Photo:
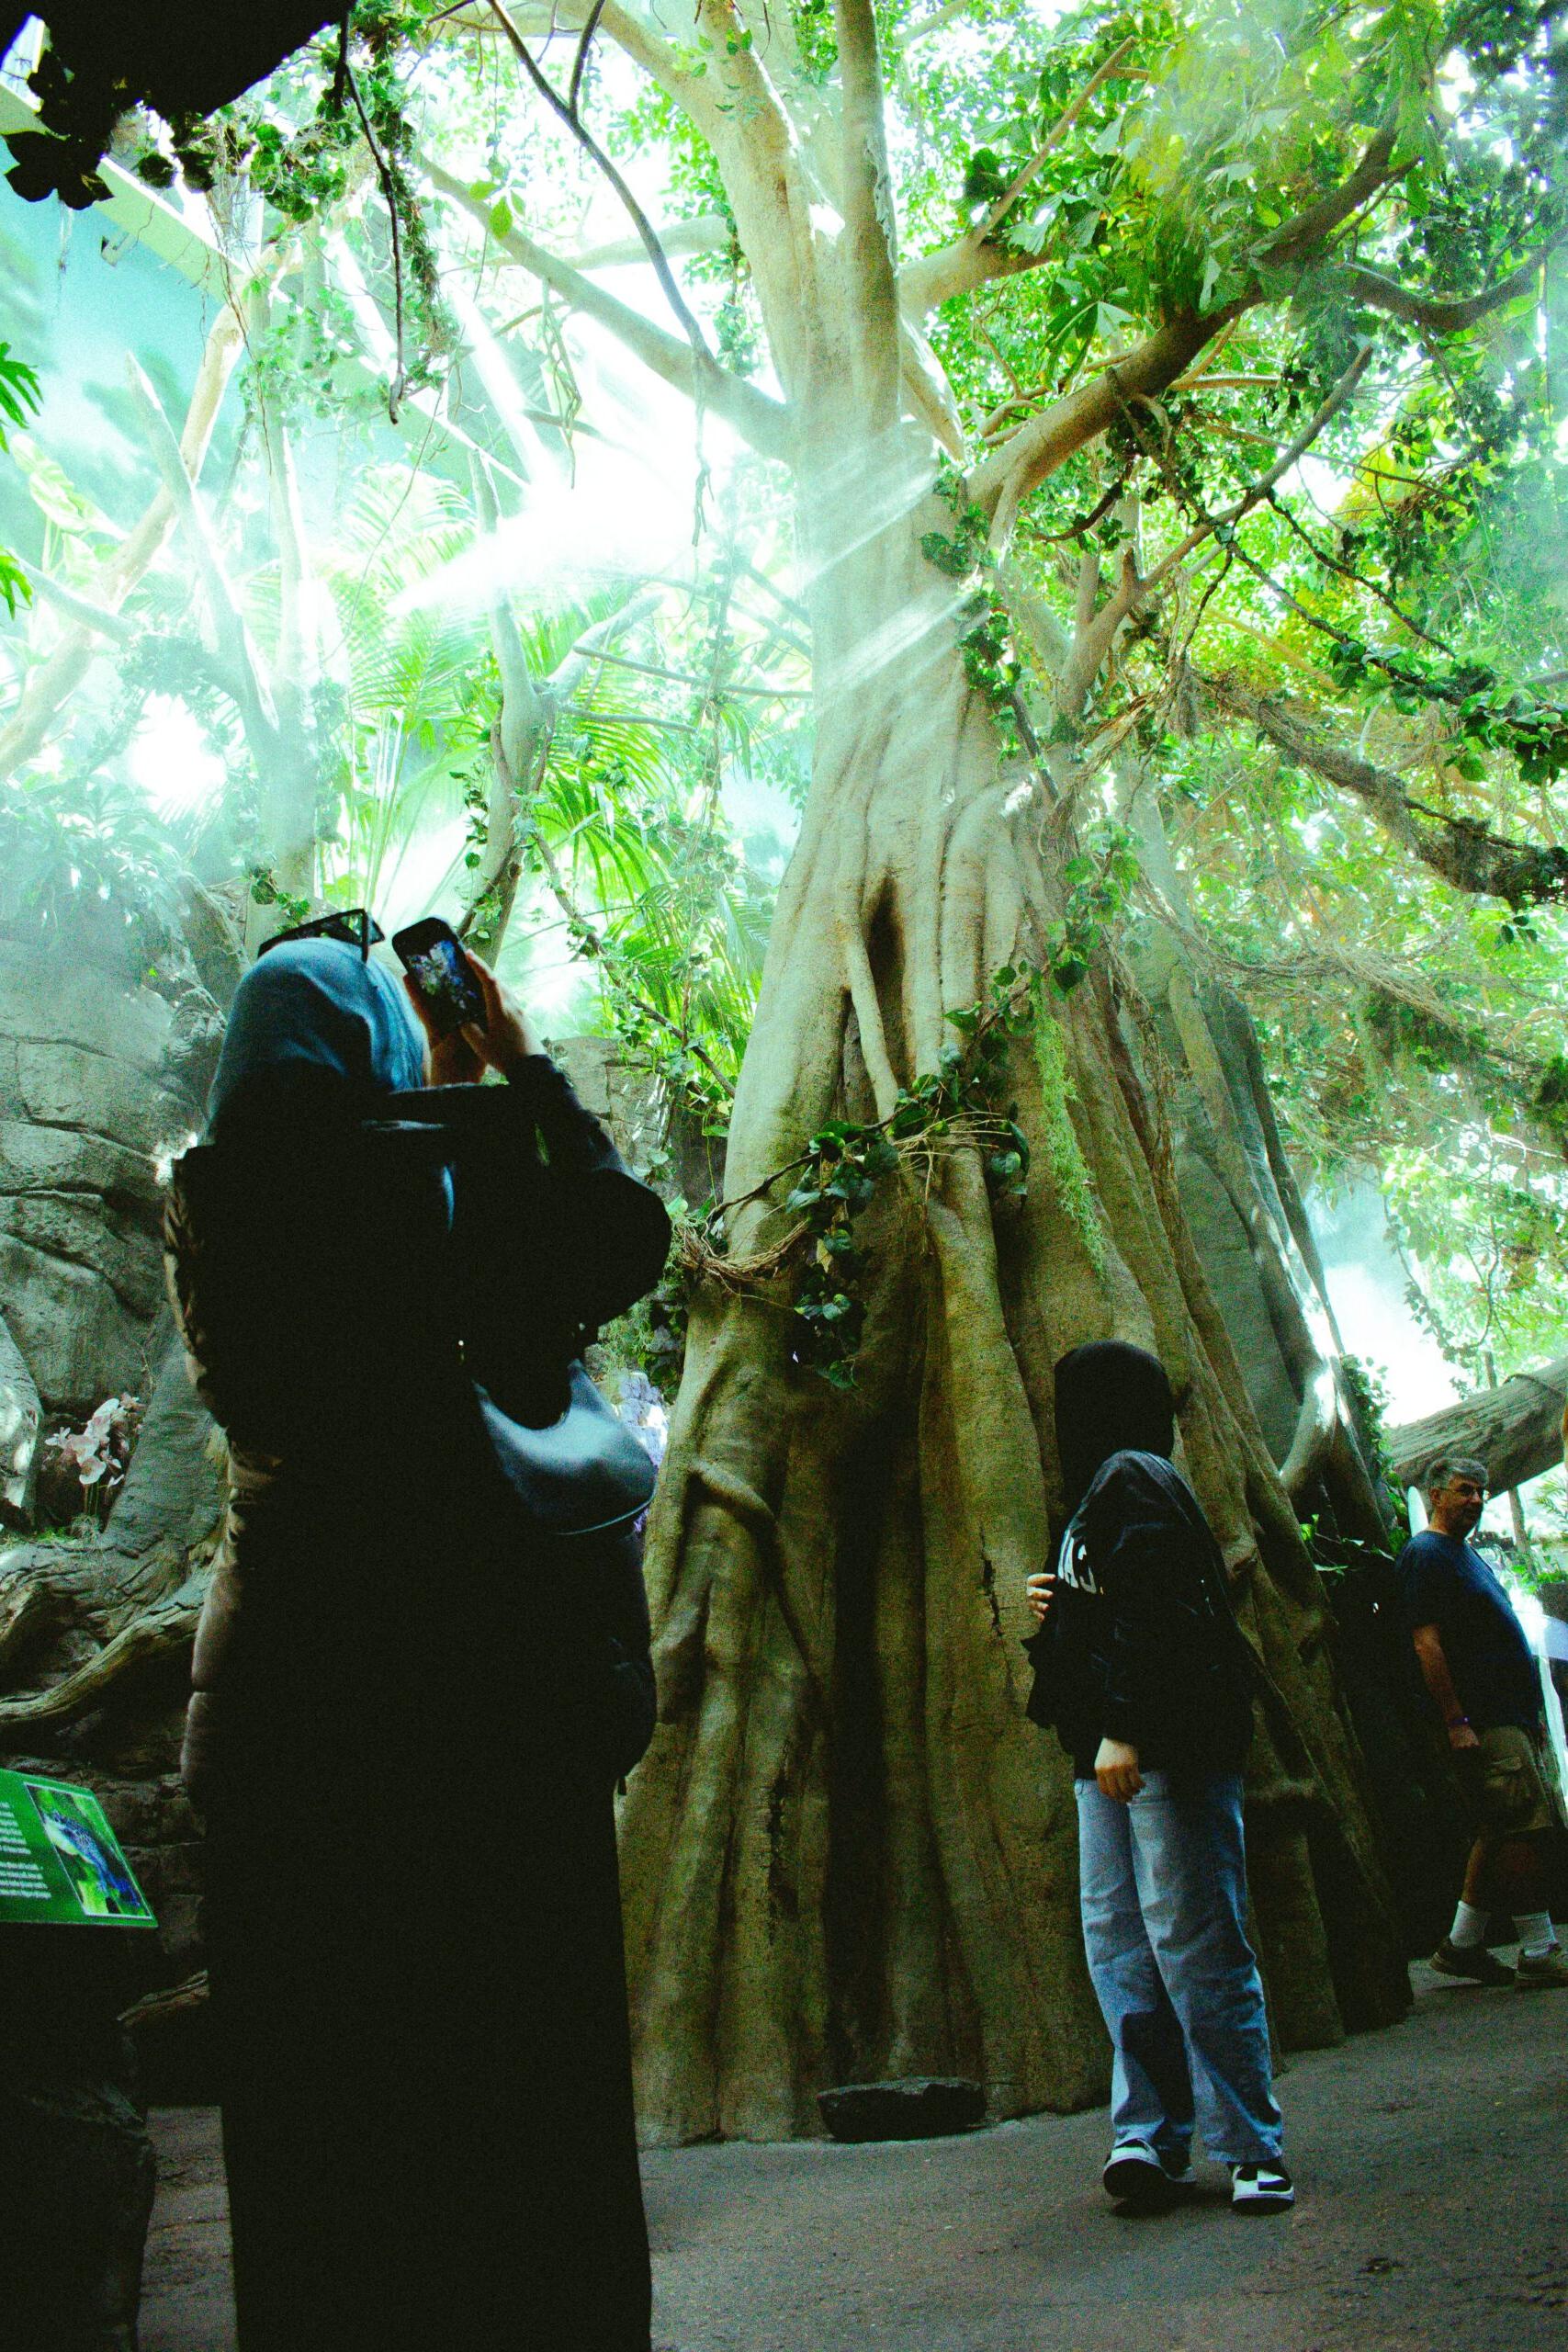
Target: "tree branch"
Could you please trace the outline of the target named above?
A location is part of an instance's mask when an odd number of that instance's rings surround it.
[[[593,0],[593,5],[581,34],[572,70],[567,104],[570,115],[574,121],[579,118],[581,89],[593,38],[604,11],[607,0]]]
[[[59,643],[28,674],[18,706],[0,732],[0,778],[9,775],[40,751],[53,719],[84,677],[95,654],[97,627],[74,620]],[[199,475],[229,379],[243,344],[243,327],[233,302],[224,304],[209,333],[179,442],[182,463],[191,480]],[[105,608],[116,612],[160,553],[175,524],[175,504],[166,487],[156,493],[140,521],[101,567],[96,585]]]
[[[1004,539],[1018,508],[1032,491],[1078,450],[1105,431],[1119,409],[1137,398],[1152,398],[1167,389],[1235,313],[1226,308],[1204,316],[1188,311],[1164,323],[1132,353],[1069,393],[1020,428],[976,468],[967,483],[972,501],[993,518],[993,540]]]
[[[1195,548],[1214,532],[1230,529],[1267,498],[1276,484],[1296,465],[1353,395],[1371,359],[1371,346],[1363,346],[1309,421],[1263,476],[1230,508],[1219,515],[1206,515],[1158,565],[1145,584],[1148,590],[1156,589]]]
[[[982,240],[991,239],[1020,196],[1035,178],[1057,143],[1078,119],[1088,103],[1108,81],[1115,77],[1118,68],[1136,45],[1136,35],[1130,35],[1092,74],[1083,88],[1059,118],[1018,175],[983,220],[976,232]]]
[[[547,681],[549,698],[558,707],[564,707],[577,693],[589,669],[598,661],[609,658],[607,649],[656,611],[662,601],[662,590],[651,585],[632,597],[614,613],[582,632]]]
[[[655,232],[666,255],[705,254],[725,251],[733,232],[731,224],[723,213],[710,212],[661,224]],[[568,265],[581,271],[638,265],[646,258],[646,250],[639,237],[626,237],[607,242],[568,256]]]
[[[173,1594],[143,1611],[101,1648],[50,1689],[33,1697],[0,1701],[0,1735],[10,1735],[9,1746],[17,1746],[15,1735],[44,1725],[59,1726],[74,1721],[151,1667],[191,1644],[205,1596],[207,1577],[198,1575],[188,1579]]]
[[[939,6],[930,15],[912,26],[899,29],[891,36],[892,46],[902,51],[965,13],[974,4],[974,0],[944,0],[944,5]]]
[[[900,270],[898,283],[899,301],[907,315],[919,319],[940,306],[987,283],[1039,267],[1055,256],[1048,253],[1027,254],[985,239],[976,231],[950,243],[906,263]]]
[[[487,810],[488,837],[485,858],[470,902],[457,929],[489,957],[499,947],[511,915],[530,845],[553,876],[553,862],[536,819],[530,812],[525,829],[520,820],[546,770],[558,712],[570,702],[593,662],[606,657],[606,649],[660,605],[662,591],[652,587],[632,597],[615,612],[585,630],[546,680],[536,684],[509,600],[500,592],[492,598],[490,615],[492,639],[502,681],[502,706],[491,737],[493,772]],[[493,488],[481,468],[475,465],[476,501],[485,526],[492,531],[500,520]]]
[[[1396,136],[1396,125],[1385,125],[1370,142],[1357,166],[1343,184],[1281,226],[1254,255],[1267,268],[1279,268],[1302,258],[1323,244],[1331,233],[1408,167],[1389,168]]]
[[[1117,632],[1147,594],[1147,586],[1139,577],[1134,546],[1130,544],[1123,549],[1117,586],[1097,612],[1093,607],[1093,596],[1099,582],[1099,562],[1085,555],[1074,635],[1058,673],[1056,694],[1058,708],[1065,718],[1078,718],[1097,674],[1110,650]]]
[[[468,211],[505,254],[553,289],[575,310],[606,329],[659,378],[723,417],[754,449],[770,458],[788,455],[788,413],[783,405],[625,304],[561,259],[547,252],[515,226],[498,236],[491,222],[490,207],[441,164],[427,157],[423,166],[432,187]]]
[[[842,196],[845,256],[851,276],[850,310],[853,320],[864,424],[873,432],[895,422],[899,375],[898,310],[896,272],[896,226],[886,143],[882,76],[872,0],[834,0],[842,96]]]
[[[1362,301],[1394,317],[1439,335],[1463,332],[1529,290],[1550,257],[1568,241],[1567,232],[1549,243],[1493,288],[1467,297],[1445,297],[1416,293],[1377,272],[1359,265],[1348,266],[1344,279]]]
[[[1037,268],[1058,258],[1050,251],[1029,254],[1008,248],[980,229],[906,265],[900,276],[900,300],[907,313],[917,316],[984,284]],[[1386,168],[1393,133],[1376,136],[1355,170],[1342,186],[1282,226],[1256,257],[1266,268],[1278,269],[1306,258],[1335,229],[1400,174]],[[1260,281],[1247,301],[1230,307],[1225,321],[1267,297],[1268,290]]]
[[[98,605],[44,572],[28,568],[28,575],[36,592],[61,610],[80,628],[124,646],[136,635],[133,625],[118,613]]]
[[[146,428],[151,452],[186,533],[206,594],[226,689],[232,695],[264,779],[278,736],[276,715],[250,630],[232,592],[224,564],[204,508],[186,467],[177,443],[153,388],[133,356],[126,362],[130,390]]]
[[[300,736],[309,729],[309,703],[319,676],[319,639],[309,548],[288,430],[278,411],[263,405],[261,421],[272,522],[279,556],[278,624],[271,680],[273,697],[279,715]]]
[[[897,342],[901,384],[908,401],[938,443],[961,469],[967,463],[968,449],[961,416],[948,378],[920,329],[895,307],[894,319]]]
[[[1451,817],[1411,799],[1400,777],[1321,739],[1277,696],[1265,698],[1232,673],[1210,675],[1193,670],[1190,674],[1213,707],[1249,722],[1290,758],[1359,798],[1389,833],[1452,887],[1469,894],[1498,897],[1514,906],[1568,899],[1568,851],[1514,841],[1465,819]]]
[[[684,0],[691,30],[711,55],[696,74],[682,72],[674,48],[640,16],[610,0],[600,18],[601,28],[674,100],[718,155],[727,196],[754,273],[781,380],[793,382],[791,325],[812,270],[810,122],[795,125],[763,64],[752,30],[734,0]],[[587,17],[589,0],[552,0],[541,29],[552,31],[560,20],[581,25]],[[820,95],[803,86],[799,94],[820,114]],[[766,22],[771,0],[759,0]]]
[[[703,81],[682,71],[673,46],[643,15],[613,0],[597,11],[600,28],[701,126],[712,109]],[[559,30],[584,28],[592,10],[588,0],[547,0],[547,5],[535,5],[533,0],[524,0],[512,10],[513,20],[521,31],[548,37]],[[492,16],[457,18],[461,29],[482,40],[506,38]],[[485,7],[487,0],[476,0],[476,7]]]
[[[394,303],[395,367],[387,392],[389,421],[397,424],[408,381],[405,328],[404,277],[398,192],[391,168],[381,149],[348,61],[348,13],[344,12],[339,65],[341,78],[352,99],[379,185],[389,224]]]
[[[650,221],[620,171],[582,122],[578,110],[578,99],[587,48],[603,13],[604,0],[596,0],[584,29],[572,78],[570,102],[561,98],[539,66],[501,0],[488,0],[516,56],[538,94],[570,131],[617,194],[643,243],[659,283],[701,367],[717,368],[700,325],[687,304]]]

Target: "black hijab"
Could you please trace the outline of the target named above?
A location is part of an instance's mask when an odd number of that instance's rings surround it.
[[[1055,1425],[1066,1519],[1077,1510],[1103,1463],[1117,1452],[1132,1449],[1170,1458],[1175,1436],[1174,1401],[1167,1374],[1157,1359],[1142,1348],[1111,1340],[1080,1345],[1060,1360],[1055,1368]]]

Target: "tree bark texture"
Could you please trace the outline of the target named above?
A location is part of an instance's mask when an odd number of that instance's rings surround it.
[[[1168,1072],[1178,1184],[1193,1238],[1237,1353],[1253,1407],[1287,1491],[1303,1513],[1325,1511],[1332,1532],[1381,1546],[1389,1539],[1388,1513],[1369,1463],[1340,1363],[1343,1351],[1321,1255],[1277,1122],[1252,1018],[1236,992],[1203,971],[1194,956],[1184,887],[1169,854],[1156,805],[1139,783],[1130,807],[1154,903],[1169,908],[1173,920],[1143,919],[1133,965],[1149,1007],[1159,1050],[1149,1073],[1156,1086]]]
[[[1182,1457],[1218,1534],[1267,1686],[1249,1786],[1259,1933],[1282,2039],[1302,2043],[1398,2013],[1405,1996],[1393,1923],[1331,1657],[1328,1614],[1180,1207],[1168,1131],[1138,1069],[1139,1004],[1127,976],[1104,963],[1072,998],[1045,1003],[1055,1040],[1019,1049],[1012,1077],[1034,1159],[1027,1201],[992,1209],[976,1154],[953,1152],[868,1213],[876,1262],[856,1393],[845,1400],[792,1363],[788,1301],[700,1290],[649,1555],[664,1721],[626,1802],[623,1842],[642,2123],[655,2138],[785,2134],[815,2129],[815,2093],[831,2081],[913,2073],[977,2074],[998,2115],[1101,2097],[1107,2053],[1081,1959],[1076,1905],[1076,1820],[1066,1763],[1025,1722],[1024,1576],[1044,1559],[1060,1492],[1053,1442],[1052,1364],[1077,1342],[1114,1333],[1154,1348],[1181,1396]],[[1003,775],[992,714],[964,677],[951,599],[918,544],[946,511],[910,487],[908,445],[839,435],[840,478],[803,481],[803,537],[812,546],[820,703],[818,776],[778,912],[731,1133],[726,1192],[735,1198],[791,1159],[826,1117],[885,1114],[897,1085],[937,1065],[948,1010],[976,1002],[998,967],[1042,952],[1061,907],[1062,838]],[[868,538],[847,548],[816,525],[844,511],[849,481]],[[778,1212],[756,1205],[735,1220],[738,1251],[774,1237]]]
[[[992,1205],[976,1151],[942,1152],[886,1182],[861,1224],[874,1253],[857,1388],[845,1396],[793,1363],[789,1291],[700,1285],[647,1556],[662,1695],[660,1729],[624,1802],[622,1847],[640,2120],[655,2140],[811,2132],[825,2085],[918,2073],[978,2075],[998,2116],[1103,2096],[1108,2053],[1080,1953],[1074,1806],[1065,1761],[1025,1721],[1024,1577],[1045,1559],[1060,1497],[1051,1368],[1073,1344],[1114,1333],[1156,1351],[1180,1398],[1181,1457],[1220,1541],[1265,1689],[1248,1783],[1258,1935],[1281,2039],[1308,2043],[1401,2012],[1407,1991],[1356,1742],[1335,1676],[1330,1616],[1181,1208],[1168,1127],[1139,1066],[1152,1026],[1128,975],[1105,956],[1070,998],[1043,998],[1038,1036],[1018,1041],[1009,1081],[1034,1156],[1027,1199]],[[1008,963],[1043,964],[1064,908],[1075,796],[1011,763],[957,642],[976,588],[932,565],[920,541],[954,535],[953,507],[934,493],[934,449],[955,422],[897,275],[869,0],[836,0],[841,86],[836,110],[795,92],[787,47],[714,38],[743,21],[733,6],[697,2],[714,62],[701,81],[614,7],[596,20],[659,78],[714,145],[766,323],[797,501],[797,556],[815,641],[816,766],[800,839],[782,888],[729,1138],[725,1192],[737,1200],[792,1161],[827,1118],[886,1116],[899,1089],[937,1068],[953,1009],[973,1006]],[[1021,502],[1128,401],[1168,385],[1216,327],[1184,314],[986,458],[963,489],[1001,559]],[[1079,598],[1080,700],[1125,611],[1094,577]],[[761,1197],[732,1218],[737,1256],[776,1242],[789,1215]]]

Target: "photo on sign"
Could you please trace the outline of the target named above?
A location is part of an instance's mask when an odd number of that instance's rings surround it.
[[[86,1917],[96,1920],[151,1919],[152,1911],[130,1875],[107,1821],[96,1799],[86,1791],[29,1780],[24,1782],[51,1847]]]

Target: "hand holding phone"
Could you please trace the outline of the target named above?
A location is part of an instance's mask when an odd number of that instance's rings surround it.
[[[396,933],[390,943],[405,967],[405,984],[431,1046],[431,1080],[435,1084],[472,1082],[486,1063],[505,1074],[517,1060],[542,1051],[521,1002],[511,989],[498,981],[482,957],[464,948],[448,924],[432,917]]]
[[[432,916],[396,932],[390,944],[406,971],[417,1006],[425,1017],[426,1029],[435,1037],[451,1035],[468,1025],[484,1023],[485,1003],[469,957],[448,923]]]

